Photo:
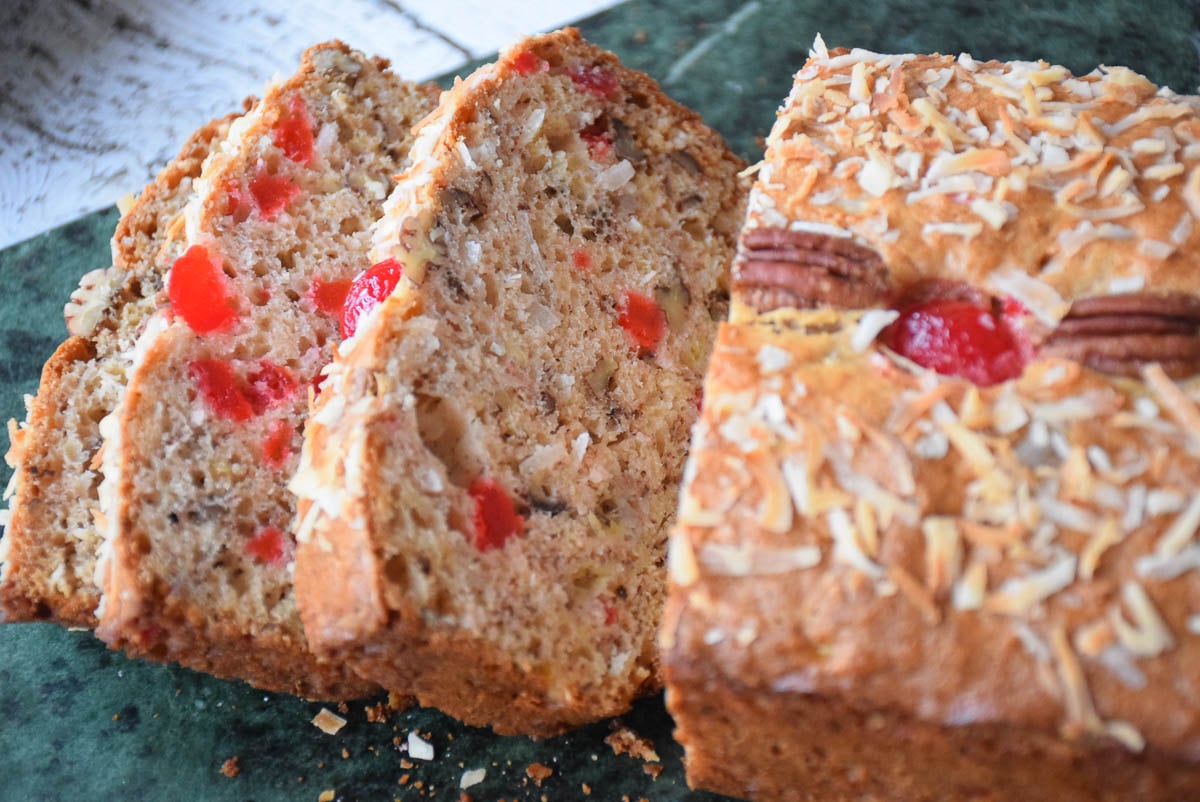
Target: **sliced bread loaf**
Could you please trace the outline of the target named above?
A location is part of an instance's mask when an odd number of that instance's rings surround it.
[[[129,350],[157,305],[164,272],[182,239],[181,211],[193,193],[192,185],[213,145],[223,139],[235,115],[212,121],[198,130],[120,219],[112,243],[112,266],[85,274],[65,311],[70,337],[60,345],[44,367],[37,395],[27,400],[27,420],[21,428],[10,422],[9,464],[15,469],[9,520],[0,547],[7,555],[0,558],[0,616],[13,620],[49,620],[71,626],[93,626],[100,593],[94,577],[102,524],[97,522],[99,474],[96,464],[101,444],[99,421],[115,407],[125,382]]]
[[[228,139],[208,161],[185,215],[187,249],[173,264],[166,284],[170,306],[154,319],[138,343],[126,393],[118,411],[101,425],[106,439],[101,497],[108,520],[99,636],[127,651],[310,697],[337,698],[362,694],[372,688],[343,664],[321,663],[307,650],[291,587],[293,501],[284,486],[295,464],[309,393],[336,340],[342,299],[351,278],[367,264],[370,224],[379,218],[392,176],[404,166],[413,124],[433,107],[437,89],[404,82],[386,70],[386,64],[334,42],[307,50],[297,75],[270,88],[261,103],[233,126]]]
[[[296,584],[306,631],[315,650],[353,663],[364,676],[474,724],[539,736],[625,710],[636,696],[660,685],[654,634],[663,602],[665,545],[707,354],[728,300],[728,273],[744,198],[737,174],[742,165],[697,115],[669,100],[649,78],[566,30],[523,41],[452,89],[418,132],[411,169],[402,177],[375,232],[376,298],[389,294],[341,347],[309,422],[294,489],[301,498]]]

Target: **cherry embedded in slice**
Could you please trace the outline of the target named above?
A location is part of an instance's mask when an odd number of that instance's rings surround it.
[[[581,249],[577,249],[572,251],[570,255],[572,265],[576,269],[582,271],[588,271],[592,266],[592,258],[589,252]]]
[[[512,499],[498,482],[480,477],[473,481],[468,490],[474,504],[472,519],[473,523],[474,544],[481,552],[502,547],[509,538],[524,533],[525,519],[516,512]]]
[[[982,387],[1016,378],[1022,373],[1025,360],[1025,350],[1020,337],[1009,325],[1005,318],[997,315],[988,307],[965,301],[941,299],[928,301],[902,309],[900,317],[881,333],[882,342],[894,351],[920,365],[944,375],[962,377]]]
[[[297,94],[290,99],[288,112],[281,116],[272,130],[273,143],[282,150],[287,157],[293,161],[307,165],[312,162],[314,141],[312,127],[304,102]]]
[[[308,296],[316,309],[328,315],[339,315],[344,307],[346,298],[351,286],[351,280],[337,280],[327,281],[318,277],[313,280]]]
[[[292,549],[291,538],[279,529],[273,526],[265,526],[260,529],[246,542],[244,547],[245,553],[258,562],[277,567],[285,566],[290,560]]]
[[[396,287],[402,275],[402,265],[394,259],[388,259],[374,265],[356,277],[351,284],[346,296],[342,311],[341,330],[343,337],[348,339],[354,335],[361,319],[388,297]]]
[[[266,221],[270,221],[276,218],[301,191],[288,177],[281,175],[274,175],[262,170],[249,181],[249,189],[258,207],[261,218]]]
[[[532,51],[523,51],[513,57],[511,62],[512,68],[519,76],[527,76],[537,72],[547,72],[549,69],[549,64],[536,56]]]
[[[238,316],[234,307],[229,284],[219,261],[213,258],[204,246],[194,245],[176,260],[171,270],[168,286],[168,294],[174,313],[183,319],[192,330],[200,334],[207,334],[228,328],[236,322]]]
[[[596,64],[588,67],[579,66],[569,72],[569,77],[578,88],[600,98],[609,98],[619,87],[619,81],[609,72]]]
[[[666,334],[667,324],[665,313],[653,299],[633,291],[626,291],[619,311],[618,322],[638,348],[641,355],[652,354]]]
[[[249,420],[256,413],[244,390],[241,378],[228,361],[212,358],[193,360],[188,368],[189,377],[195,385],[206,406],[219,417],[238,422]]]
[[[259,414],[292,398],[297,389],[297,381],[288,369],[267,360],[261,360],[258,369],[247,377],[247,386],[244,393],[255,413]]]
[[[580,136],[587,146],[590,157],[595,161],[602,161],[611,156],[614,148],[614,139],[603,117],[596,120],[580,131]]]
[[[283,467],[292,454],[291,447],[291,442],[293,431],[291,426],[285,420],[276,420],[271,423],[268,433],[262,444],[262,456],[264,461],[269,467],[276,468]]]

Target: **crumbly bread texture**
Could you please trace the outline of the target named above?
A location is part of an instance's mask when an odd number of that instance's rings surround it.
[[[1179,800],[1200,798],[1200,547],[1195,538],[1200,521],[1200,412],[1197,408],[1195,219],[1200,213],[1200,101],[1161,90],[1123,67],[1079,77],[1043,63],[982,63],[969,58],[826,51],[819,40],[768,140],[735,264],[734,309],[715,346],[670,550],[670,596],[660,637],[669,702],[693,786],[761,800]],[[986,386],[931,372],[883,346],[878,338],[907,296],[949,293],[986,299],[1024,322],[1031,349],[1020,377]]]
[[[192,194],[192,185],[213,145],[223,139],[236,114],[212,121],[197,131],[120,219],[112,243],[112,266],[85,274],[64,312],[70,337],[60,345],[44,367],[37,395],[27,399],[27,419],[22,428],[10,423],[9,464],[15,469],[9,518],[1,546],[7,554],[0,558],[0,616],[12,621],[47,620],[70,626],[94,627],[100,591],[95,581],[95,562],[104,522],[97,520],[100,477],[97,465],[101,443],[99,421],[115,408],[124,385],[130,357],[128,353],[159,301],[165,267],[169,266],[183,237],[180,213]]]
[[[378,219],[391,177],[403,168],[414,124],[433,107],[437,89],[404,82],[386,70],[386,64],[335,42],[307,50],[297,75],[270,88],[261,102],[231,128],[229,137],[209,159],[185,214],[187,250],[167,276],[171,305],[152,320],[138,345],[123,404],[101,425],[106,440],[101,495],[108,523],[98,635],[130,652],[313,698],[349,698],[372,689],[345,665],[320,662],[307,650],[291,584],[293,500],[285,486],[296,462],[309,392],[337,341],[340,300],[353,276],[366,267],[370,225]]]
[[[660,685],[654,635],[665,591],[665,546],[701,379],[717,323],[728,307],[728,269],[744,204],[738,161],[696,115],[664,97],[653,81],[566,30],[522,41],[449,91],[419,132],[411,168],[401,179],[376,230],[375,259],[399,261],[405,274],[395,290],[343,345],[307,426],[304,455],[293,487],[302,500],[296,580],[306,631],[315,649],[353,662],[362,674],[473,724],[540,736],[625,710],[636,696]]]

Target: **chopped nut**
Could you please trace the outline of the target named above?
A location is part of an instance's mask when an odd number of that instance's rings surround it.
[[[548,778],[553,774],[553,769],[540,763],[533,763],[526,767],[525,773],[529,778],[533,779],[537,786],[541,787],[543,781]]]
[[[346,725],[347,721],[343,718],[330,711],[326,708],[322,708],[313,719],[312,723],[328,735],[335,735]]]
[[[236,755],[227,759],[221,766],[220,771],[225,777],[232,778],[237,777],[240,771],[239,763],[239,759]]]

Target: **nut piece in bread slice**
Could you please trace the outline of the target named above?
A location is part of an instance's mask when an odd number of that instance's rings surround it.
[[[715,321],[727,313],[729,264],[745,196],[737,176],[741,164],[695,114],[666,98],[654,83],[568,29],[520,42],[448,92],[418,133],[411,169],[402,176],[375,234],[375,261],[403,269],[397,287],[342,346],[308,425],[302,462],[293,486],[301,499],[296,581],[302,616],[313,648],[353,663],[362,674],[473,724],[540,736],[626,710],[635,697],[660,685],[653,633],[663,604],[665,543]]]
[[[227,140],[207,163],[185,215],[187,247],[166,278],[170,304],[152,322],[138,343],[126,394],[119,409],[102,424],[105,442],[101,496],[108,525],[99,636],[129,652],[247,681],[256,686],[319,699],[359,696],[373,688],[344,665],[321,662],[307,650],[291,581],[293,500],[285,486],[296,462],[309,393],[337,341],[341,303],[350,281],[367,263],[370,225],[378,218],[392,178],[404,165],[414,123],[433,107],[437,89],[406,82],[386,70],[386,64],[335,42],[308,49],[295,76],[270,87],[259,105],[234,125]]]
[[[48,620],[68,626],[93,627],[101,592],[95,580],[95,561],[102,539],[103,521],[98,519],[100,474],[97,467],[101,445],[99,421],[114,409],[124,387],[130,349],[157,306],[164,273],[178,253],[182,238],[181,210],[193,195],[193,185],[209,152],[225,137],[236,114],[211,121],[199,129],[121,217],[112,241],[112,266],[85,274],[64,311],[70,336],[46,362],[37,394],[29,402],[27,419],[20,428],[10,427],[9,464],[15,469],[9,518],[0,547],[0,617],[13,621]]]
[[[819,39],[769,137],[735,263],[733,311],[714,351],[670,552],[670,593],[661,636],[668,700],[693,786],[760,800],[1172,800],[1200,798],[1200,544],[1200,413],[1200,277],[1194,267],[1200,202],[1200,99],[1176,95],[1121,67],[1078,77],[1049,64],[824,49]]]

